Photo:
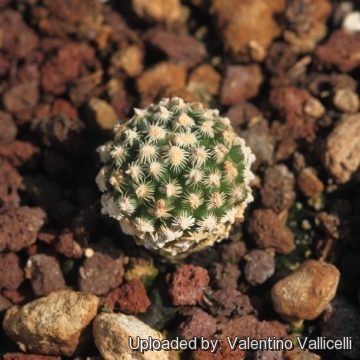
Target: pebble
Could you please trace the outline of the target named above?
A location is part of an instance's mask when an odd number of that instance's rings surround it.
[[[248,283],[252,286],[259,285],[263,283],[274,274],[275,268],[275,263],[274,256],[267,252],[262,250],[254,249],[248,253],[245,257],[247,261],[244,267],[244,271],[245,277]]]
[[[305,196],[309,198],[312,198],[316,196],[324,191],[324,185],[320,179],[318,178],[313,169],[309,167],[306,167],[302,169],[298,175],[297,180],[298,185],[300,189]]]
[[[194,305],[202,298],[203,292],[203,288],[209,284],[209,276],[207,270],[199,266],[195,266],[190,264],[186,264],[178,268],[175,273],[171,273],[167,274],[166,279],[169,286],[168,291],[172,299],[172,301],[175,306],[182,305]]]
[[[46,355],[73,356],[80,353],[88,348],[89,344],[92,340],[91,335],[91,323],[96,315],[99,300],[96,296],[68,290],[62,290],[53,292],[47,296],[28,303],[22,307],[17,306],[13,306],[7,310],[3,323],[3,327],[8,337],[18,344],[21,350]]]
[[[294,322],[301,320],[313,320],[319,316],[326,307],[330,301],[334,298],[339,280],[340,274],[337,268],[330,264],[321,261],[313,260],[308,260],[303,263],[292,273],[275,284],[271,291],[271,297],[275,311],[289,321]]]
[[[276,252],[283,254],[288,254],[295,249],[294,236],[290,229],[280,221],[277,215],[271,209],[256,209],[250,217],[248,224],[248,232],[253,238],[258,248],[263,249],[274,248]]]
[[[353,175],[358,170],[360,163],[360,143],[358,140],[360,136],[360,113],[355,114],[344,115],[336,125],[332,132],[328,136],[325,143],[323,159],[327,171],[336,182],[336,183],[343,184],[349,181]]]
[[[353,11],[346,15],[344,19],[342,24],[342,28],[346,31],[352,33],[356,32],[360,32],[360,12],[358,11]]]
[[[355,113],[359,110],[360,102],[359,97],[357,93],[349,89],[340,89],[338,90],[337,90],[334,96],[333,101],[336,108],[342,112],[347,113]]]
[[[93,325],[93,334],[95,341],[97,347],[104,360],[128,360],[132,359],[143,360],[173,360],[177,359],[174,352],[162,350],[156,351],[146,351],[142,353],[137,350],[131,349],[129,345],[129,338],[131,337],[133,347],[137,345],[137,336],[141,339],[147,339],[150,337],[154,340],[163,340],[162,334],[154,330],[144,323],[132,316],[128,316],[120,313],[116,314],[110,314],[102,313],[95,317]]]

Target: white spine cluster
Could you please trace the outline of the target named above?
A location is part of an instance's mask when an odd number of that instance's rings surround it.
[[[123,232],[134,236],[137,242],[166,256],[177,256],[202,249],[228,236],[231,226],[237,218],[242,217],[244,209],[252,199],[249,183],[254,177],[250,169],[255,157],[245,143],[235,132],[231,126],[229,119],[220,117],[217,110],[204,109],[200,103],[185,103],[181,98],[161,99],[159,104],[150,106],[145,109],[135,109],[135,114],[130,120],[117,124],[114,129],[114,139],[97,148],[103,166],[96,178],[96,183],[103,194],[102,199],[103,213],[119,220]]]

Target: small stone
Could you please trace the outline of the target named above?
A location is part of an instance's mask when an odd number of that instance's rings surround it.
[[[123,313],[127,314],[132,315],[140,313],[145,313],[151,304],[151,303],[147,295],[146,289],[143,283],[139,279],[134,279],[124,284],[118,288],[111,291],[105,298],[105,302],[110,304],[114,309],[114,307],[118,308]]]
[[[92,321],[96,315],[99,300],[95,295],[81,293],[67,290],[53,292],[47,296],[33,301],[20,308],[19,306],[13,306],[7,310],[3,323],[3,327],[8,337],[18,344],[25,351],[46,355],[73,356],[81,353],[88,348],[89,344],[92,340],[91,333],[92,325]]]
[[[199,347],[196,351],[192,351],[191,356],[191,360],[243,360],[247,359],[245,350],[240,349],[236,346],[235,349],[231,349],[227,338],[227,334],[218,334],[220,335],[215,335],[209,339],[205,340],[212,340],[214,344],[217,340],[221,345],[221,350],[216,351],[216,353],[212,353],[209,349],[203,349]]]
[[[129,342],[130,340],[132,347],[139,345],[139,339],[149,339],[149,337],[153,340],[163,340],[162,334],[153,329],[133,316],[129,316],[122,314],[110,314],[102,313],[96,316],[93,325],[93,334],[95,341],[97,347],[104,360],[127,360],[131,359],[146,360],[176,360],[175,354],[169,351],[162,350],[156,351],[146,351],[142,354],[137,350],[130,349]]]
[[[295,200],[296,196],[294,190],[294,186],[295,180],[294,176],[284,164],[280,164],[273,167],[268,167],[265,172],[263,186],[261,190],[260,190],[262,201],[265,207],[269,208],[278,214],[285,210],[289,209],[293,204]]]
[[[349,337],[352,339],[353,347],[353,351],[340,351],[346,358],[355,359],[359,359],[360,355],[360,339],[359,332],[360,314],[359,309],[343,297],[338,296],[330,302],[322,317],[321,328],[321,336],[324,336],[328,339],[336,340],[345,337]]]
[[[36,254],[29,257],[28,264],[31,266],[27,266],[31,273],[31,285],[34,291],[37,296],[42,296],[47,295],[54,291],[58,290],[62,290],[66,288],[65,280],[64,279],[58,262],[55,257],[50,256],[43,254]]]
[[[345,17],[342,23],[342,28],[347,32],[353,33],[356,32],[360,32],[360,12],[358,11],[354,11],[349,13],[345,16]]]
[[[98,128],[102,130],[112,130],[115,124],[118,119],[118,117],[115,111],[111,105],[106,101],[94,97],[89,100],[88,105],[88,109],[89,115],[94,121]]]
[[[284,351],[284,360],[319,360],[322,358],[316,354],[311,352],[310,353],[308,349],[303,350],[299,347],[296,347],[292,350],[288,350]]]
[[[336,108],[342,112],[347,113],[356,113],[359,109],[360,104],[359,97],[357,93],[349,89],[340,89],[338,90],[337,90],[333,99],[334,104]]]
[[[3,100],[4,108],[9,112],[13,114],[28,111],[33,109],[38,102],[40,97],[39,85],[37,81],[30,81],[32,82],[23,83],[15,86],[6,91],[3,96]]]
[[[228,262],[232,264],[238,264],[238,263],[243,256],[244,256],[246,252],[246,248],[244,242],[240,241],[233,241],[235,242],[227,243],[221,243],[219,247],[219,250],[221,258],[224,262]]]
[[[45,222],[46,216],[45,212],[40,208],[32,208],[25,206],[23,206],[17,209],[0,209],[0,251],[8,250],[16,252],[36,242],[38,232]]]
[[[6,310],[13,305],[8,299],[1,295],[0,296],[0,313],[1,313],[5,310]]]
[[[62,254],[69,258],[81,258],[84,252],[79,243],[75,241],[73,232],[68,229],[64,229],[63,231],[58,238],[54,245],[55,249]]]
[[[231,65],[226,68],[226,74],[221,88],[220,97],[220,102],[224,105],[232,105],[236,103],[243,102],[254,97],[258,95],[259,91],[259,87],[263,80],[263,78],[260,66],[256,64],[250,65]]]
[[[336,125],[332,132],[328,136],[326,140],[323,159],[326,169],[334,180],[339,184],[343,184],[349,181],[353,175],[358,170],[360,163],[360,142],[358,141],[360,134],[360,113],[349,115],[344,115]]]
[[[210,313],[214,316],[219,316],[230,317],[238,315],[242,316],[253,312],[254,310],[249,298],[247,295],[244,295],[236,289],[229,287],[214,291],[210,289],[205,289],[206,302],[204,302],[204,306],[207,306]]]
[[[248,253],[245,257],[247,261],[245,265],[244,270],[245,277],[248,283],[252,286],[259,285],[263,283],[274,274],[275,268],[275,263],[274,256],[265,251],[261,250],[254,249]]]
[[[238,267],[238,265],[234,264],[230,264],[228,263],[224,265],[218,262],[211,265],[209,269],[210,283],[212,288],[219,289],[227,287],[237,288],[237,283],[241,273]]]
[[[203,292],[203,288],[209,284],[209,277],[207,271],[203,268],[199,266],[195,266],[190,264],[185,264],[178,268],[175,273],[171,273],[167,274],[166,279],[169,286],[168,291],[170,295],[175,306],[182,305],[194,305],[202,298]]]
[[[271,290],[271,297],[275,311],[289,321],[309,320],[313,320],[318,317],[335,295],[340,276],[340,274],[336,267],[327,263],[315,260],[308,260],[303,263],[289,275],[276,283]]]
[[[304,167],[306,168],[301,169],[300,173],[298,174],[297,181],[299,187],[302,192],[306,197],[311,198],[315,197],[316,196],[324,191],[324,185],[321,181],[317,176],[312,168],[308,167]]]
[[[207,339],[214,335],[217,329],[215,319],[210,315],[199,308],[193,307],[184,310],[181,314],[187,317],[179,326],[176,331],[176,334],[181,338],[189,341],[195,337],[201,338],[201,336]]]
[[[133,9],[137,16],[151,23],[156,22],[169,24],[180,20],[182,15],[182,11],[181,4],[179,0],[154,0],[150,2],[146,0],[132,0],[131,3]]]
[[[310,99],[306,101],[304,105],[304,109],[303,109],[305,113],[306,114],[313,117],[317,119],[322,117],[325,114],[326,110],[325,108],[319,100],[315,98],[310,98]]]
[[[327,42],[317,47],[315,51],[315,60],[318,70],[323,71],[323,69],[331,69],[335,68],[342,72],[349,72],[360,66],[360,60],[357,55],[360,49],[360,33],[349,33],[341,29],[332,32]]]
[[[123,48],[113,54],[110,61],[110,67],[108,71],[109,75],[115,75],[119,70],[123,70],[129,77],[134,77],[140,74],[143,68],[143,62],[144,52],[142,48],[136,44],[132,44],[123,49]]]
[[[144,34],[144,40],[156,51],[167,57],[167,59],[176,63],[184,66],[187,68],[192,68],[201,62],[206,54],[205,46],[193,36],[173,33],[156,28],[152,28]]]
[[[187,74],[184,66],[179,65],[169,62],[161,62],[146,70],[136,79],[136,83],[137,89],[140,94],[149,96],[151,100],[156,97],[159,93],[165,89],[169,88],[174,89],[180,89],[185,87]]]
[[[259,321],[255,316],[251,315],[246,315],[231,319],[227,319],[224,321],[219,323],[218,326],[219,331],[225,335],[232,337],[236,336],[240,339],[245,339],[247,336],[251,339],[267,339],[269,335],[271,338],[274,336],[278,339],[284,338],[287,334],[286,330],[286,326],[282,324],[277,321]]]
[[[97,295],[102,295],[119,286],[123,282],[124,268],[124,257],[122,251],[118,248],[116,248],[113,242],[109,239],[105,238],[94,248],[94,255],[91,257],[84,260],[83,265],[79,268],[78,279],[79,286],[81,291],[91,293]]]
[[[24,141],[15,140],[8,144],[4,142],[0,143],[0,157],[8,161],[15,167],[20,167],[25,163],[29,161],[30,165],[32,160],[40,153],[40,149],[32,144],[28,142]]]
[[[18,194],[18,190],[22,182],[22,178],[16,168],[12,167],[9,162],[5,160],[1,160],[1,154],[0,157],[0,208],[5,207],[12,207],[17,208],[20,204],[20,198]]]
[[[231,54],[237,61],[248,61],[252,60],[259,61],[265,60],[267,47],[272,43],[273,39],[279,36],[281,32],[280,28],[274,19],[274,15],[282,11],[285,6],[285,1],[281,0],[268,2],[263,0],[257,0],[249,2],[235,2],[231,0],[215,0],[211,2],[210,13],[214,15],[216,28],[219,33],[224,45],[225,50]]]
[[[241,137],[245,140],[247,145],[251,148],[256,157],[256,161],[251,165],[254,170],[258,168],[262,164],[271,165],[273,162],[275,144],[275,140],[271,133],[266,120],[260,117],[259,116],[253,124],[249,123],[248,129],[240,132]]]
[[[214,69],[211,65],[207,64],[202,64],[197,67],[190,73],[187,85],[187,89],[196,95],[202,101],[209,102],[213,96],[218,94],[221,79],[221,75],[217,72]]]
[[[281,350],[257,350],[259,351],[255,351],[253,354],[252,360],[283,360],[283,351]]]
[[[5,354],[3,359],[6,360],[61,360],[61,357],[53,356],[49,356],[35,355],[20,353],[7,353],[9,354]]]
[[[12,290],[16,290],[21,284],[24,280],[24,274],[20,263],[20,259],[15,253],[12,252],[4,254],[0,254],[0,289],[5,288]]]
[[[9,113],[2,111],[0,111],[0,141],[7,142],[5,143],[10,143],[16,138],[17,132],[17,127],[12,117]]]
[[[295,249],[294,236],[290,229],[281,222],[276,214],[269,209],[258,209],[254,211],[249,220],[248,227],[248,232],[253,238],[258,248],[263,249],[274,248],[276,252],[283,254],[288,254]]]

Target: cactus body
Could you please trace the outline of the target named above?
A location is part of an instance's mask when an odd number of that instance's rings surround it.
[[[241,218],[245,208],[252,198],[249,182],[253,177],[250,167],[255,157],[245,145],[245,141],[237,136],[230,124],[229,119],[220,117],[217,110],[204,109],[200,103],[186,103],[180,98],[163,99],[156,105],[151,105],[144,110],[135,109],[135,115],[128,121],[119,123],[114,127],[115,138],[97,149],[103,166],[96,178],[99,189],[103,192],[102,199],[103,212],[118,220],[124,233],[132,235],[138,243],[167,257],[181,257],[191,252],[203,249],[222,239],[228,237],[230,229],[236,218]]]

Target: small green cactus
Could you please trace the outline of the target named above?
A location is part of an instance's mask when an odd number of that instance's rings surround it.
[[[96,178],[99,189],[103,192],[102,199],[103,213],[119,220],[123,232],[133,236],[137,243],[168,258],[186,256],[191,252],[203,249],[227,237],[236,218],[242,218],[245,207],[253,200],[249,183],[254,177],[250,169],[251,164],[255,158],[250,149],[245,146],[245,141],[236,135],[228,119],[220,117],[218,110],[203,109],[201,103],[186,103],[180,98],[175,97],[170,99],[163,99],[156,105],[151,105],[143,110],[135,109],[135,115],[128,121],[119,123],[114,127],[115,138],[97,149],[103,166]]]

